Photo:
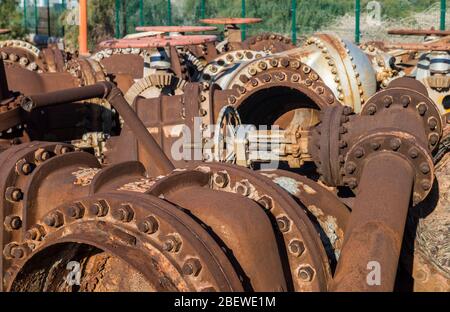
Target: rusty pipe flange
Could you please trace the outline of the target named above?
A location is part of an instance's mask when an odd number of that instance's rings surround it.
[[[78,80],[78,86],[84,86],[91,85],[101,81],[108,81],[107,76],[101,63],[93,59],[85,59],[77,58],[69,61],[65,66],[65,70]]]
[[[220,55],[215,59],[211,62],[207,64],[202,73],[201,81],[215,81],[217,77],[221,77],[223,72],[231,68],[230,67],[239,63],[248,62],[265,57],[270,54],[262,51],[256,52],[249,50],[236,50],[234,51],[230,51]]]
[[[346,156],[344,169],[342,173],[344,175],[343,182],[353,190],[357,190],[363,167],[364,167],[364,162],[374,155],[381,153],[394,153],[399,155],[409,162],[411,166],[415,171],[413,197],[413,205],[416,205],[426,198],[432,187],[434,179],[433,159],[430,155],[428,150],[418,143],[416,137],[408,133],[397,131],[377,131],[372,134],[363,137],[351,147]]]
[[[143,58],[148,55],[148,51],[144,49],[136,48],[118,48],[114,49],[106,48],[107,49],[102,49],[96,52],[94,55],[90,56],[90,58],[100,62],[105,59],[106,59],[115,55],[138,55],[142,57]]]
[[[350,116],[353,112],[351,107],[337,104],[330,107],[321,112],[321,123],[313,129],[312,136],[308,149],[309,149],[317,168],[317,172],[321,175],[321,179],[329,186],[338,186],[342,184],[342,180],[341,169],[345,161],[345,155],[348,149],[347,143],[344,137],[348,131],[348,124],[350,120]]]
[[[45,267],[45,260],[41,256],[53,246],[69,243],[81,243],[93,246],[124,262],[133,269],[134,274],[126,277],[148,286],[144,290],[169,291],[242,291],[242,285],[230,262],[221,249],[203,227],[170,203],[149,195],[124,193],[106,193],[65,204],[49,212],[34,228],[39,228],[44,235],[37,236],[29,235],[27,239],[9,244],[4,250],[10,264],[5,276],[4,284],[6,290],[15,291],[45,290],[42,286],[54,290],[55,283],[61,283],[52,274],[56,269],[53,263],[47,264],[51,267]],[[81,291],[96,291],[88,286],[90,277],[86,274],[81,276]],[[118,279],[129,272],[118,271],[114,277]],[[124,287],[121,291],[130,290],[131,282]],[[65,272],[67,263],[63,263],[61,269]],[[45,274],[38,273],[43,269]],[[65,260],[62,254],[61,260]]]
[[[333,93],[326,85],[319,76],[312,68],[298,60],[297,58],[274,55],[251,62],[235,73],[233,78],[229,81],[228,86],[235,92],[228,96],[228,104],[238,107],[248,98],[256,92],[265,89],[273,87],[285,86],[297,90],[305,95],[309,98],[321,109],[338,102]]]
[[[136,27],[136,31],[141,32],[160,32],[169,33],[173,32],[177,33],[196,32],[213,31],[217,30],[217,27],[213,26],[138,26],[140,27]]]
[[[183,79],[177,78],[174,74],[170,73],[159,73],[157,74],[149,75],[137,81],[129,88],[124,97],[131,106],[136,98],[136,97],[140,96],[146,98],[154,98],[158,97],[162,94],[169,95],[178,95],[183,94],[187,81]]]
[[[263,33],[251,37],[246,39],[242,44],[242,48],[254,51],[262,51],[272,53],[278,53],[289,50],[293,49],[296,47],[289,38],[285,37],[285,36],[273,33]]]
[[[204,44],[211,42],[215,42],[217,40],[217,36],[211,35],[191,35],[189,36],[174,36],[156,37],[136,39],[125,39],[109,40],[101,42],[99,46],[103,48],[139,48],[143,49],[154,48],[158,48],[170,46],[184,46]]]
[[[322,242],[332,263],[332,268],[339,258],[342,247],[348,220],[350,216],[350,211],[339,199],[334,193],[317,182],[295,173],[283,170],[271,170],[266,172],[262,170],[261,174],[267,177],[284,189],[301,205],[312,215],[312,221],[319,225],[323,232],[319,234]]]
[[[47,71],[47,67],[42,57],[42,53],[38,48],[27,42],[19,40],[8,40],[4,41],[0,41],[0,53],[1,57],[6,63],[16,65],[14,66],[19,66],[28,70],[33,71],[40,73]]]
[[[2,48],[6,48],[10,47],[11,48],[15,48],[20,50],[25,51],[34,56],[36,59],[39,58],[40,51],[38,48],[31,44],[25,41],[19,40],[8,40],[4,41],[0,41],[0,49]]]
[[[239,194],[255,201],[268,213],[273,222],[273,226],[282,239],[279,249],[287,259],[287,273],[291,279],[290,283],[295,291],[326,291],[331,277],[331,271],[326,252],[316,231],[304,210],[302,210],[290,195],[269,179],[255,172],[245,168],[222,163],[209,163],[196,168],[211,173],[211,187],[216,190]],[[303,246],[297,249],[296,245]]]
[[[417,91],[408,88],[396,87],[392,87],[379,92],[372,96],[362,110],[360,115],[371,116],[375,116],[382,112],[388,112],[391,107],[402,107],[406,110],[414,113],[422,119],[423,125],[428,141],[423,143],[428,144],[428,148],[432,151],[436,150],[439,145],[439,141],[442,135],[443,128],[443,124],[440,112],[435,103],[425,95]]]

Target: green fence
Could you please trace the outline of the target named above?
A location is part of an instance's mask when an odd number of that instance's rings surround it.
[[[198,0],[89,0],[89,23],[90,43],[109,37],[120,37],[133,32],[137,26],[150,25],[198,25],[201,18],[216,17],[259,17],[263,19],[263,23],[243,26],[243,39],[254,34],[264,31],[269,31],[291,36],[294,41],[317,31],[332,31],[356,41],[376,39],[382,40],[388,27],[420,28],[434,27],[439,30],[449,28],[446,10],[446,0],[311,0]],[[55,36],[64,36],[76,39],[76,26],[67,24],[67,16],[71,3],[76,0],[46,0],[44,6],[38,7],[36,0],[21,0],[17,2],[18,11],[22,11],[23,27],[27,32]]]
[[[57,37],[61,37],[64,36],[64,21],[60,18],[66,9],[66,0],[57,1],[45,0],[45,5],[38,5],[43,3],[36,0],[22,0],[20,6],[22,12],[23,28],[26,33],[32,33]]]

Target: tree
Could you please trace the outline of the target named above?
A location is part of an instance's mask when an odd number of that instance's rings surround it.
[[[10,29],[11,33],[7,35],[3,35],[1,39],[12,38],[22,38],[25,34],[25,30],[22,23],[22,12],[18,10],[18,6],[19,2],[18,0],[0,0],[0,28]]]

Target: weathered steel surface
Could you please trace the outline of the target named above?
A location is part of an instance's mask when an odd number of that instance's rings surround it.
[[[213,35],[192,35],[190,36],[176,36],[156,37],[133,39],[121,39],[105,41],[99,44],[100,47],[105,48],[154,48],[170,46],[184,46],[191,45],[204,44],[210,42],[215,42],[217,39],[217,37]]]
[[[212,31],[217,30],[217,27],[211,26],[138,26],[140,27],[136,27],[136,31],[143,32],[153,32],[151,31],[160,32],[173,32],[177,33],[196,32]]]
[[[252,24],[259,23],[263,21],[261,18],[209,18],[207,19],[201,19],[200,22],[203,23],[207,24],[228,25],[233,25]]]
[[[446,36],[450,35],[450,31],[431,29],[391,29],[387,31],[387,33],[393,35],[405,35],[424,36],[428,35],[441,36]]]
[[[217,44],[215,36],[161,36],[113,40],[100,43],[101,49],[89,58],[75,58],[53,47],[41,51],[15,40],[0,47],[6,68],[0,63],[0,200],[1,290],[7,291],[393,291],[404,282],[398,272],[405,271],[415,279],[415,290],[448,290],[447,223],[447,198],[449,134],[446,93],[450,71],[438,46],[446,44],[441,40],[425,44],[431,51],[418,56],[385,44],[371,43],[359,47],[330,34],[318,34],[308,39],[303,47],[296,48],[283,36],[265,33],[241,42],[238,25],[260,21],[256,19],[206,19],[207,23],[226,24],[225,41]],[[278,130],[248,130],[244,139],[238,137],[230,146],[253,154],[272,139],[283,139],[282,170],[268,171],[257,169],[263,158],[242,161],[236,157],[218,157],[225,141],[208,137],[208,126],[216,124],[215,129],[251,126],[282,127]],[[190,156],[201,155],[197,162],[173,157],[172,146],[181,136],[181,127],[199,135],[198,140],[183,143]],[[67,261],[78,261],[83,269],[81,286],[73,287],[64,282]],[[216,27],[160,26],[141,30],[182,33],[212,30]],[[381,266],[381,285],[367,284],[368,264],[374,262]],[[415,78],[398,78],[407,73]],[[254,169],[238,167],[234,162]]]

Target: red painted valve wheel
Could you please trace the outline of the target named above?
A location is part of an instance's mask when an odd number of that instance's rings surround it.
[[[217,40],[217,36],[211,35],[192,35],[190,36],[176,36],[172,37],[166,36],[147,37],[138,39],[124,39],[110,40],[104,41],[100,43],[100,47],[105,48],[154,48],[170,46],[183,46],[205,44],[205,43],[214,42]]]
[[[158,32],[177,32],[181,33],[192,32],[197,32],[212,31],[217,30],[217,27],[213,26],[139,26],[141,27],[136,27],[136,31],[141,32],[149,32],[153,31]]]
[[[253,24],[262,22],[262,18],[211,18],[207,19],[203,19],[199,21],[206,24],[225,25],[236,25],[249,24]]]

